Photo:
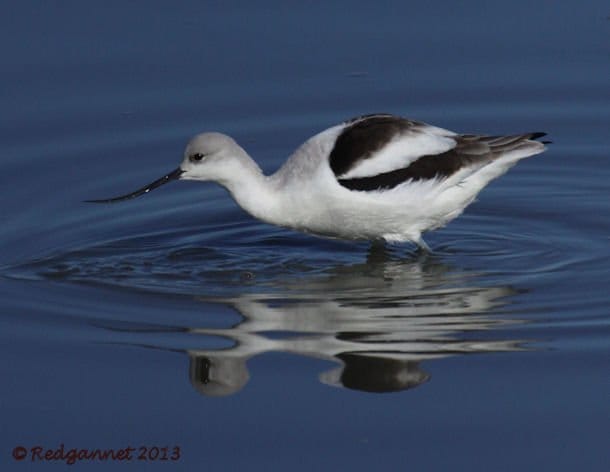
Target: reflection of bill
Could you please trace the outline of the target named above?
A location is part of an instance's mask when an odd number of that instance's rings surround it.
[[[467,333],[485,330],[516,321],[508,321],[490,313],[516,292],[508,287],[476,287],[471,284],[478,276],[471,274],[458,274],[431,258],[403,261],[369,258],[366,264],[337,268],[329,275],[291,283],[281,283],[273,287],[273,293],[245,294],[222,300],[204,300],[231,306],[243,316],[243,322],[226,329],[191,328],[191,333],[224,338],[232,342],[231,348],[189,350],[191,383],[200,393],[210,396],[229,395],[243,389],[250,376],[246,363],[251,357],[268,352],[285,352],[338,362],[340,367],[321,374],[321,381],[330,385],[371,392],[385,392],[405,390],[426,382],[430,376],[419,367],[420,361],[465,353],[517,350],[521,341],[468,339]]]

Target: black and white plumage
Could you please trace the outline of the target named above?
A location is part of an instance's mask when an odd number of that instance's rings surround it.
[[[340,238],[397,241],[410,241],[427,248],[421,236],[423,232],[441,227],[461,213],[487,183],[505,172],[519,160],[544,151],[544,143],[535,140],[545,133],[528,133],[508,136],[460,135],[448,130],[389,114],[373,114],[352,119],[330,128],[314,136],[301,145],[278,171],[266,177],[248,154],[230,137],[219,133],[203,133],[194,137],[187,146],[179,168],[138,191],[119,197],[94,202],[114,202],[134,198],[174,179],[215,181],[227,188],[239,205],[252,215],[266,222],[323,236]]]
[[[430,139],[429,133],[435,134],[436,129],[424,124],[390,115],[370,115],[358,119],[346,126],[337,139],[329,157],[330,165],[340,184],[349,189],[367,191],[393,188],[409,180],[413,181],[449,177],[463,168],[483,165],[523,144],[524,140],[540,138],[545,133],[530,133],[525,135],[499,136],[453,135],[441,130],[441,136],[450,136],[449,140],[436,137]],[[412,142],[413,153],[409,154],[403,150]]]

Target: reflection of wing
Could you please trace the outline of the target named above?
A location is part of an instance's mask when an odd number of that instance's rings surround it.
[[[353,293],[341,293],[322,300],[317,294],[303,295],[293,294],[293,298],[286,304],[286,295],[246,295],[233,299],[230,303],[244,316],[244,322],[237,326],[241,332],[255,333],[276,332],[288,332],[310,334],[347,332],[367,334],[398,336],[407,341],[427,336],[441,336],[459,331],[486,329],[507,322],[499,319],[493,319],[475,313],[483,313],[502,304],[501,298],[515,292],[506,288],[469,288],[465,289],[442,289],[408,292],[401,296],[366,291],[362,298]]]
[[[438,264],[393,261],[374,267],[369,265],[357,266],[351,274],[343,268],[329,277],[321,277],[279,287],[271,294],[244,294],[228,299],[213,301],[234,307],[244,318],[238,325],[223,329],[193,328],[191,333],[228,338],[234,341],[234,347],[220,350],[204,349],[188,350],[191,361],[191,381],[201,393],[208,395],[230,395],[244,386],[248,379],[247,360],[256,355],[271,351],[280,351],[330,360],[341,364],[340,368],[321,375],[321,380],[326,383],[369,391],[388,391],[403,390],[423,383],[429,376],[418,367],[421,360],[443,357],[463,352],[480,352],[518,349],[518,341],[494,341],[461,339],[462,332],[488,329],[510,322],[484,314],[502,304],[502,298],[515,293],[506,287],[458,287],[468,279],[457,280],[456,274],[448,275],[448,268]],[[379,277],[380,269],[387,277]]]
[[[369,356],[358,354],[345,353],[338,356],[343,365],[337,368],[320,374],[320,379],[324,384],[363,391],[381,393],[386,392],[401,391],[416,387],[429,380],[430,376],[420,369],[418,362],[398,359]]]

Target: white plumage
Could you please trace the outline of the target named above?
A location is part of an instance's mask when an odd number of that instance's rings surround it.
[[[246,152],[231,137],[218,133],[205,133],[195,136],[186,147],[183,160],[179,168],[138,191],[119,197],[94,202],[114,202],[134,198],[174,179],[214,181],[226,187],[238,204],[251,215],[266,222],[322,236],[346,239],[411,241],[427,249],[421,236],[423,232],[441,227],[461,213],[487,183],[505,172],[520,159],[542,152],[545,144],[534,140],[545,133],[532,133],[510,136],[481,136],[457,134],[451,131],[392,115],[377,114],[359,117],[332,127],[314,136],[301,145],[276,173],[266,177]]]

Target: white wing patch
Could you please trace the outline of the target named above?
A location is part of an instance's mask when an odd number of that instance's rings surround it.
[[[407,132],[397,136],[372,155],[360,161],[352,169],[337,177],[343,179],[370,177],[407,167],[422,156],[440,154],[456,147],[456,142],[451,136],[455,134],[445,129],[430,126]]]

